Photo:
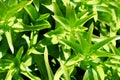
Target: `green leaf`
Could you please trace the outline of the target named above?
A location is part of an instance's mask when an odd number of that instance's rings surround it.
[[[92,69],[93,68],[88,68],[90,69],[87,69],[83,77],[83,80],[94,80]]]
[[[40,5],[40,1],[38,0],[33,0],[33,2],[38,13]]]
[[[71,80],[68,73],[67,68],[61,61],[62,60],[59,60],[61,69],[62,69],[63,73],[65,77],[65,80]]]
[[[68,66],[76,65],[77,63],[83,60],[84,60],[84,56],[79,54],[78,54],[74,56],[72,56],[66,61],[65,65]]]
[[[10,58],[5,58],[7,59],[0,59],[0,72],[5,71],[10,69],[12,64],[12,60],[7,60]]]
[[[42,80],[40,78],[34,75],[27,70],[28,67],[23,63],[21,63],[20,69],[21,67],[21,72],[20,73],[24,75],[30,79],[33,80]]]
[[[91,46],[92,35],[94,27],[94,26],[95,25],[91,24],[90,29],[89,27],[87,38],[89,46],[88,44],[88,46],[92,47]]]
[[[8,2],[8,6],[12,7],[13,6],[17,4],[17,1],[15,0],[9,0]]]
[[[7,74],[5,80],[12,80],[13,75],[15,74],[16,70],[15,68],[11,69],[10,69]]]
[[[111,37],[109,38],[108,38],[104,40],[93,45],[90,50],[91,50],[91,52],[95,51],[107,44],[116,38],[117,37]]]
[[[78,54],[79,53],[83,53],[83,51],[80,45],[74,42],[66,40],[67,39],[64,39],[60,40],[60,43],[62,43],[69,46],[70,47]]]
[[[100,57],[112,57],[116,55],[103,51],[95,51],[94,53],[96,54],[92,54],[97,56]]]
[[[119,80],[120,76],[119,78],[117,67],[116,69],[112,69],[112,78],[118,80]]]
[[[44,20],[40,21],[40,22],[35,24],[35,25],[32,26],[24,24],[20,27],[18,26],[20,25],[14,25],[13,24],[12,29],[18,32],[27,31],[41,30],[48,28],[52,27],[51,26],[49,22],[45,20]]]
[[[18,12],[26,6],[26,5],[31,3],[31,1],[23,1],[18,4],[14,6],[9,8],[9,10],[7,10],[7,11],[2,18],[3,20],[8,21],[10,17],[13,17],[11,16],[16,15],[14,14]]]
[[[57,36],[61,36],[60,35],[62,36],[64,33],[65,32],[64,29],[60,28],[57,28],[57,29],[49,31],[50,32],[47,32],[44,36],[49,38],[50,36],[50,39],[53,35]]]
[[[63,2],[66,7],[68,3],[69,5],[70,1],[71,0],[62,0],[62,2]]]
[[[6,12],[8,10],[8,6],[2,1],[4,0],[0,0],[0,13],[1,11],[0,16],[0,20],[2,16],[3,18],[3,16]]]
[[[100,78],[99,80],[105,80],[105,73],[103,68],[100,64],[100,66],[97,66],[95,69],[96,72]]]
[[[99,0],[89,0],[91,1],[87,1],[87,4],[91,5],[95,5],[96,3],[96,5],[101,3],[103,1]]]
[[[66,9],[66,17],[70,23],[71,25],[77,20],[77,16],[76,15],[74,6],[70,4],[67,4]]]
[[[101,80],[100,76],[101,75],[97,73],[95,69],[92,69],[94,80]]]
[[[54,76],[54,80],[60,80],[60,78],[63,73],[63,72],[61,68],[62,67],[59,67]]]
[[[30,40],[30,46],[32,46],[36,44],[37,43],[38,35],[38,31],[33,31],[32,33],[31,31]]]
[[[47,19],[50,15],[49,13],[45,13],[45,14],[40,15],[39,19],[38,17],[36,21],[39,21]]]
[[[112,15],[109,14],[105,12],[104,13],[102,12],[98,12],[98,20],[101,22],[107,23],[109,25],[110,22],[113,22]]]
[[[63,17],[63,15],[58,5],[56,4],[58,3],[53,3],[53,7],[54,13],[55,15]]]
[[[38,69],[41,74],[41,79],[44,80],[48,80],[48,76],[47,71],[45,64],[44,57],[43,55],[34,54],[33,56],[33,60],[34,60]]]
[[[86,38],[88,34],[87,34],[80,36],[82,35],[78,32],[76,32],[76,36],[75,34],[77,40],[78,40],[80,47],[81,45],[81,51],[82,49],[83,53],[88,53],[90,48],[90,44],[89,46],[88,41]]]
[[[30,5],[28,5],[24,8],[26,11],[30,16],[33,21],[35,21],[37,19],[38,15],[38,13],[34,6],[33,7],[31,3]]]
[[[99,12],[106,12],[110,14],[112,13],[111,9],[109,7],[103,6],[98,5],[97,7],[96,5],[96,10]]]
[[[48,80],[53,80],[53,73],[50,66],[48,59],[48,52],[47,47],[45,47],[44,56],[45,65],[47,70],[48,76]]]
[[[5,55],[6,55],[7,50],[9,49],[9,44],[8,46],[7,40],[5,36],[4,35],[0,46],[0,58],[1,58]]]
[[[82,18],[86,17],[89,13],[86,9],[85,11],[79,12],[78,12],[77,16],[78,18]]]
[[[82,26],[89,20],[94,17],[92,16],[95,14],[91,14],[87,16],[86,16],[83,18],[81,18],[74,23],[73,27]]]
[[[15,58],[19,61],[20,61],[23,53],[24,49],[22,46],[17,53]]]
[[[14,53],[14,49],[12,39],[11,30],[7,31],[6,30],[5,35],[6,37],[10,48],[12,53]]]
[[[70,31],[71,30],[70,27],[68,20],[66,18],[54,15],[53,17],[56,21],[60,23],[63,28],[67,31]]]

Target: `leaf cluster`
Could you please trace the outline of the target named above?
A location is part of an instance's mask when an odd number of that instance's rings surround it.
[[[119,16],[120,10],[120,1],[118,0],[61,0],[0,0],[0,79],[3,80],[61,80],[120,80],[120,47],[119,43],[120,35],[119,37],[120,31],[120,14]]]

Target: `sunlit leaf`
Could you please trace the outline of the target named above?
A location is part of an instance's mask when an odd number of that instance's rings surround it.
[[[9,30],[10,31],[6,31],[5,34],[10,48],[12,53],[14,53],[14,49],[12,39],[11,31]]]
[[[5,80],[12,80],[12,78],[16,71],[16,69],[12,68],[14,69],[10,69],[7,74]]]

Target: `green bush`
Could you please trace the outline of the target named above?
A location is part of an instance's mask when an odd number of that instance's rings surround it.
[[[120,35],[119,37],[120,31],[120,0],[0,0],[0,80],[120,80],[120,67],[119,62],[120,64]]]

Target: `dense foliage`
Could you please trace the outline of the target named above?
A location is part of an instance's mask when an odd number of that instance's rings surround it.
[[[120,78],[120,35],[119,37],[120,31],[120,0],[0,0],[0,80],[119,80]]]

